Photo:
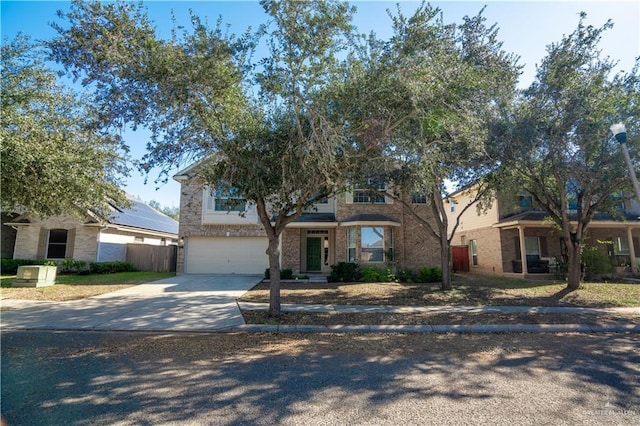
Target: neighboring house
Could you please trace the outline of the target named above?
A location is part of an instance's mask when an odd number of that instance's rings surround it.
[[[178,222],[137,200],[130,198],[130,208],[113,208],[108,221],[100,220],[89,212],[83,220],[70,215],[56,216],[43,219],[24,213],[3,224],[16,230],[13,259],[39,259],[56,260],[71,259],[91,262],[126,261],[127,244],[169,245],[177,241]]]
[[[12,259],[15,247],[16,231],[17,230],[12,227],[4,224],[10,222],[18,216],[18,213],[1,212],[0,222],[2,227],[0,234],[1,239],[0,254],[0,258]]]
[[[296,273],[329,273],[333,264],[340,262],[354,262],[363,266],[390,267],[395,269],[440,265],[439,242],[429,235],[403,207],[388,196],[374,195],[367,191],[355,189],[352,192],[318,203],[285,229],[280,239],[281,269],[291,269]],[[181,183],[180,241],[183,248],[178,255],[178,273],[241,273],[262,274],[268,266],[267,248],[268,240],[258,217],[255,207],[241,199],[230,200],[219,196],[190,175],[193,165],[177,174],[174,179]],[[415,208],[424,210],[424,214],[431,214],[427,204],[413,204]]]
[[[474,205],[462,214],[459,224],[451,244],[467,248],[463,252],[467,256],[471,272],[502,275],[517,274],[524,276],[535,274],[553,273],[558,262],[564,260],[564,246],[560,232],[556,230],[546,213],[535,209],[531,195],[523,193],[515,196],[504,194],[497,195],[489,209],[480,212]],[[611,257],[612,262],[623,270],[632,265],[633,271],[637,272],[640,250],[640,205],[633,201],[628,201],[619,205],[619,214],[615,216],[596,213],[588,228],[585,245],[596,247]],[[454,224],[457,216],[463,207],[468,204],[470,197],[468,190],[463,190],[449,196],[448,218],[450,227]],[[568,206],[570,215],[572,206]]]

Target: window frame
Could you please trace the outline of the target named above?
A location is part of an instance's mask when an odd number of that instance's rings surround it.
[[[229,191],[229,193],[223,195],[219,188],[214,191],[208,189],[206,209],[212,212],[219,213],[223,213],[236,212],[240,213],[247,211],[247,202],[246,198],[238,196],[234,196],[234,190]],[[234,199],[235,206],[230,207],[230,201]]]
[[[375,191],[386,191],[387,187],[386,184],[379,179],[375,178],[367,178],[367,187],[362,187],[358,185],[354,186],[352,197],[352,204],[386,204],[386,196]],[[373,186],[377,190],[371,190]]]
[[[386,260],[385,250],[386,246],[385,235],[386,237],[385,227],[379,226],[362,226],[360,229],[360,261],[364,263],[384,263]],[[370,237],[364,233],[368,228],[372,230],[373,234],[379,236],[382,243],[382,247],[372,247],[367,244],[366,246],[364,238]],[[370,254],[366,260],[364,254]],[[376,230],[380,230],[381,234],[375,231]],[[371,260],[375,258],[380,260]]]
[[[478,266],[478,247],[477,240],[475,239],[471,239],[470,241],[469,239],[469,244],[471,260],[471,265],[474,266]]]
[[[69,230],[58,228],[53,229],[49,229],[47,235],[46,253],[45,256],[46,259],[58,260],[66,258],[69,234]],[[56,241],[52,241],[52,236],[53,232],[63,234],[64,232],[64,242]],[[52,245],[56,250],[62,249],[62,256],[58,257],[60,253],[53,253],[57,255],[54,258],[51,254]]]
[[[347,229],[347,261],[350,263],[357,263],[357,230],[354,226]]]

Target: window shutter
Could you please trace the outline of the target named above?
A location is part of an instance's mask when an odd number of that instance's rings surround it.
[[[548,257],[547,239],[543,236],[541,236],[540,238],[539,236],[540,252],[540,256],[543,257]]]
[[[353,191],[351,191],[345,193],[345,203],[348,204],[353,204]]]
[[[46,257],[46,250],[48,235],[48,229],[44,227],[41,227],[40,229],[38,245],[37,250],[37,258],[40,259],[45,259]]]
[[[521,253],[520,238],[518,237],[514,237],[515,252],[516,260],[522,260],[521,257]]]
[[[67,238],[65,254],[65,259],[73,259],[76,229],[74,228],[67,231]]]

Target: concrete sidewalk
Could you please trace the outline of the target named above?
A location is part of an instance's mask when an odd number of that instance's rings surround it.
[[[266,310],[269,305],[260,303],[236,302],[239,297],[261,280],[262,276],[252,275],[182,275],[81,300],[65,302],[20,301],[5,299],[0,302],[2,310],[0,318],[2,329],[145,331],[179,332],[328,332],[351,333],[382,332],[425,333],[494,333],[517,332],[627,332],[640,333],[640,326],[637,322],[599,325],[575,323],[569,324],[500,324],[454,325],[450,324],[434,325],[343,325],[327,326],[305,325],[265,325],[245,324],[240,310]],[[577,314],[604,314],[637,315],[640,320],[640,308],[606,308],[501,306],[396,306],[374,305],[296,305],[282,304],[282,310],[296,312],[379,313],[432,313]]]

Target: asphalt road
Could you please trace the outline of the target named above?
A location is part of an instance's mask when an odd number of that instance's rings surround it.
[[[435,335],[369,334],[364,335],[182,334],[93,332],[12,331],[2,333],[1,410],[9,425],[170,425],[247,424],[320,425],[371,424],[496,425],[567,424],[640,425],[640,344],[637,334],[561,334]]]

